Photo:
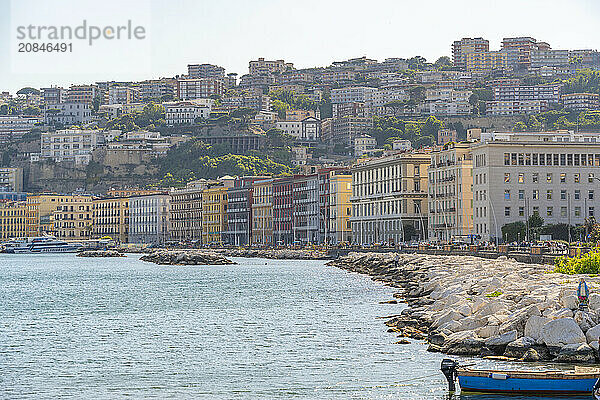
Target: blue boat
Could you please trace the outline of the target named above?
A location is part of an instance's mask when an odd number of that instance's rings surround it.
[[[475,369],[460,365],[453,360],[443,359],[441,369],[448,381],[450,391],[456,391],[455,381],[458,381],[462,393],[493,393],[504,394],[537,395],[545,396],[550,395],[588,395],[600,400],[600,369],[592,368],[578,368],[571,370],[523,371]]]

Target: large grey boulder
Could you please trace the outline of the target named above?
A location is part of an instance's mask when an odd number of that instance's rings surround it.
[[[512,330],[496,336],[490,338],[485,341],[485,345],[489,347],[492,346],[505,346],[517,339],[517,330]]]
[[[577,309],[579,306],[579,302],[577,296],[573,295],[565,295],[561,300],[562,305],[566,308],[573,310]]]
[[[575,311],[574,319],[580,327],[584,333],[588,331],[591,328],[596,325],[593,320],[591,315],[587,312],[577,311],[576,313]]]
[[[600,324],[590,328],[585,334],[588,345],[594,342],[598,343],[598,341],[600,338]]]
[[[588,302],[589,308],[593,310],[599,310],[600,308],[600,294],[596,293],[593,293],[589,295]]]
[[[541,343],[541,333],[543,325],[544,325],[551,320],[549,318],[533,315],[526,321],[524,332],[524,336],[533,338],[537,343]]]
[[[568,344],[582,343],[586,342],[586,337],[581,329],[574,319],[570,318],[561,318],[547,322],[542,328],[541,333],[541,338],[544,344],[549,347],[553,346],[558,347],[563,347]]]
[[[484,344],[484,340],[480,338],[472,331],[463,331],[454,333],[448,336],[442,347],[442,352],[453,355],[470,355],[472,356],[480,354]]]
[[[440,315],[436,320],[435,318],[432,324],[432,328],[437,328],[447,323],[452,321],[456,321],[464,318],[464,316],[458,312],[457,312],[453,310],[449,310],[444,313]]]
[[[558,362],[581,363],[592,363],[596,361],[595,352],[588,344],[584,343],[577,343],[573,344],[569,344],[561,348],[561,349],[554,361]]]
[[[521,358],[528,349],[532,348],[536,343],[534,339],[530,337],[522,337],[510,343],[506,347],[504,355],[508,357],[517,358]]]
[[[516,330],[518,332],[519,336],[523,336],[526,323],[529,318],[534,315],[540,316],[541,314],[538,308],[534,304],[525,309],[517,311],[510,315],[507,320],[500,325],[499,329],[500,333],[504,333],[512,330]]]

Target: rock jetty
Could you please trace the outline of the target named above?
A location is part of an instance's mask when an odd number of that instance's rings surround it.
[[[118,251],[114,250],[87,250],[80,252],[76,255],[79,257],[126,257],[126,255]]]
[[[219,249],[219,253],[229,257],[261,258],[276,259],[294,259],[308,260],[331,259],[326,252],[321,250],[296,249],[262,249],[264,250],[256,249]]]
[[[222,255],[214,252],[191,250],[159,250],[142,256],[139,260],[151,262],[162,265],[219,265],[236,264]]]
[[[590,363],[598,361],[598,347],[600,335],[600,277],[584,276],[592,292],[589,299],[589,309],[581,311],[575,294],[580,276],[551,273],[552,266],[520,263],[505,257],[493,260],[467,256],[444,256],[386,253],[352,253],[347,256],[328,262],[329,265],[368,275],[400,290],[393,296],[406,302],[410,306],[397,315],[387,317],[388,331],[403,337],[428,340],[430,351],[449,354],[514,359],[525,361],[547,361],[577,363]]]

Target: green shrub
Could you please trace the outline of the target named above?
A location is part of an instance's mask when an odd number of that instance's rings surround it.
[[[600,249],[595,249],[595,250],[582,255],[570,258],[565,256],[559,257],[555,260],[555,265],[554,272],[571,275],[578,274],[596,274],[600,273]]]

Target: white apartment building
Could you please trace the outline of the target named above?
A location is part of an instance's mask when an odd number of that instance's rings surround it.
[[[42,120],[40,117],[30,116],[0,116],[0,143],[6,143],[12,140],[22,138],[27,133],[31,131],[35,126],[38,123]]]
[[[222,95],[224,92],[224,85],[223,81],[218,79],[198,78],[194,79],[177,79],[177,97],[182,100],[191,100],[205,98],[209,98],[213,95]]]
[[[6,167],[4,168],[0,168],[0,187],[2,190],[16,192],[23,192],[23,168],[10,168]]]
[[[197,118],[209,119],[212,103],[202,103],[194,101],[181,101],[179,102],[169,102],[163,103],[165,110],[165,118],[166,124],[170,126],[179,125],[187,125],[194,124]]]
[[[549,106],[548,100],[526,100],[524,101],[493,101],[487,102],[487,108],[486,112],[492,115],[508,115],[506,116],[525,114],[536,114],[547,110]]]
[[[67,161],[72,161],[77,165],[84,165],[88,164],[91,158],[91,152],[98,146],[105,143],[105,133],[100,130],[65,129],[52,132],[41,132],[41,150],[40,159],[51,159],[56,162]],[[121,133],[119,131],[109,131],[108,135],[112,137]]]
[[[528,133],[498,135],[472,147],[473,164],[474,233],[481,235],[482,240],[502,241],[501,229],[505,224],[517,221],[525,222],[528,217],[537,212],[549,224],[564,223],[573,225],[582,224],[586,217],[595,217],[600,209],[600,187],[598,180],[600,176],[600,134],[575,134],[568,132]]]
[[[336,89],[331,89],[331,103],[347,103],[360,102],[364,103],[373,96],[373,94],[379,89],[372,87],[348,87]]]
[[[392,144],[392,149],[395,150],[404,151],[408,151],[412,150],[412,145],[409,139],[399,139],[395,140]]]
[[[139,244],[157,244],[161,245],[169,240],[169,204],[170,196],[166,193],[129,197],[129,242]]]
[[[356,157],[360,157],[366,154],[368,154],[375,150],[377,143],[376,139],[371,136],[367,135],[362,135],[354,138],[354,154]]]
[[[397,243],[417,237],[424,240],[427,236],[427,171],[431,158],[428,153],[415,153],[396,154],[366,161],[355,164],[352,168],[352,216],[350,220],[352,228],[352,239],[355,244],[363,245],[383,242],[392,243]],[[405,232],[410,228],[411,236],[407,231],[405,238]]]
[[[428,180],[429,239],[433,241],[448,242],[459,239],[466,239],[473,229],[473,197],[472,186],[473,182],[472,171],[473,166],[470,148],[470,144],[460,143],[450,143],[431,152],[431,163],[428,169]]]
[[[300,137],[302,133],[302,121],[292,121],[288,120],[286,121],[280,121],[276,122],[275,127],[281,130],[286,134],[290,135],[296,138]]]
[[[111,86],[108,90],[108,104],[126,104],[135,103],[139,102],[140,98],[140,89],[135,87],[121,86]]]
[[[84,124],[89,123],[92,119],[90,103],[84,102],[69,102],[65,103],[55,104],[48,106],[44,109],[44,119],[45,123],[60,123],[64,125]]]

